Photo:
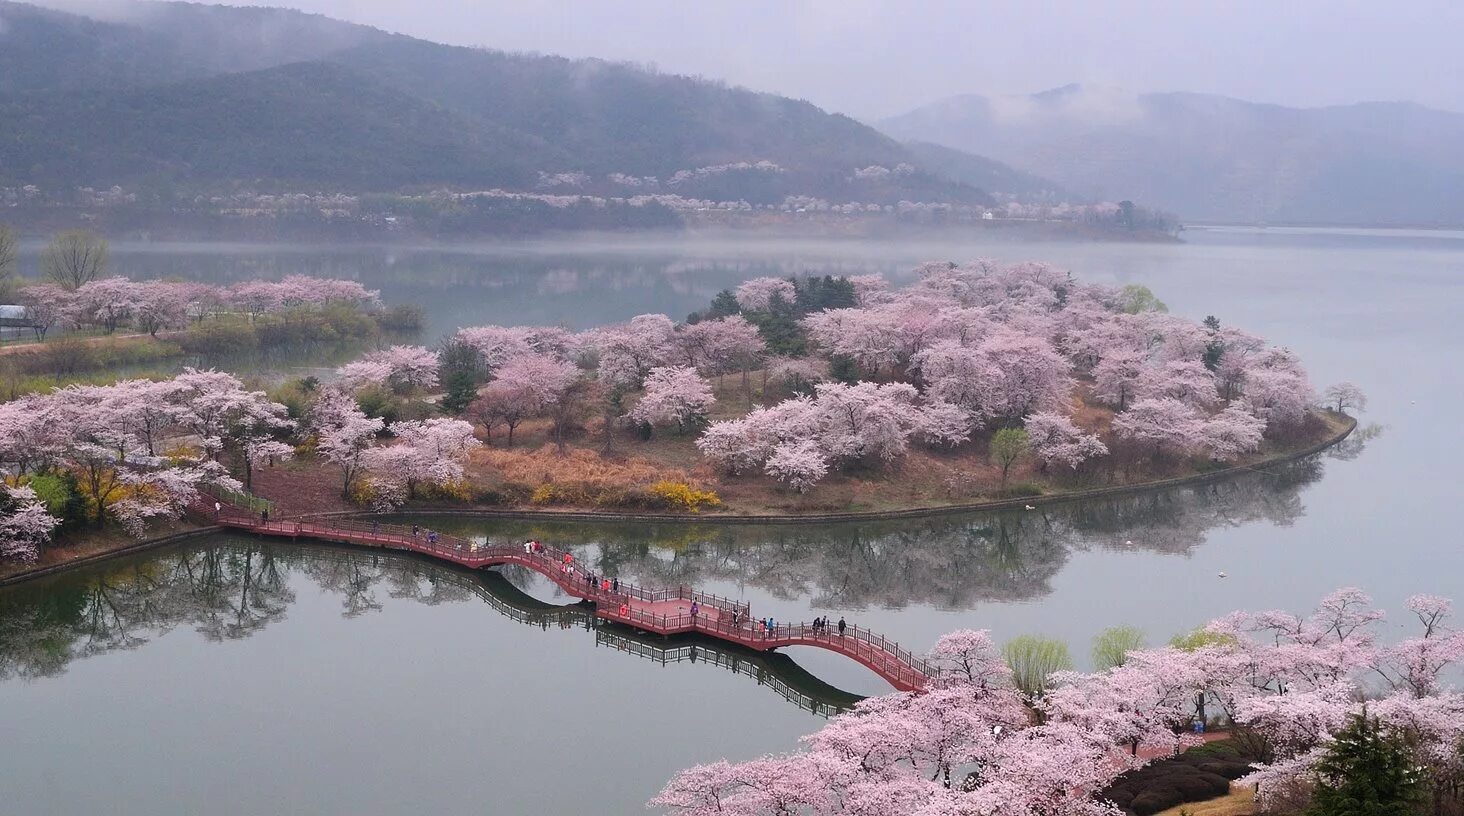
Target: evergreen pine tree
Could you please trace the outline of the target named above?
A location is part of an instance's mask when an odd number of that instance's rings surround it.
[[[1315,768],[1316,789],[1307,816],[1409,816],[1416,810],[1421,794],[1420,774],[1410,756],[1407,746],[1399,736],[1386,730],[1375,717],[1369,717],[1365,708],[1344,729],[1336,734],[1332,745]]]

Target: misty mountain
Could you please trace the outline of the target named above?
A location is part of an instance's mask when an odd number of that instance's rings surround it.
[[[1055,201],[1072,200],[1073,196],[1054,182],[1036,175],[1018,170],[1010,165],[982,156],[930,142],[912,141],[904,144],[921,166],[936,174],[986,190],[1000,198],[1013,198],[1025,201]]]
[[[354,190],[381,190],[449,184],[623,195],[650,192],[771,204],[791,194],[880,203],[908,200],[987,203],[989,195],[953,174],[929,170],[916,151],[861,123],[802,101],[619,64],[446,46],[288,10],[163,3],[118,4],[119,12],[101,20],[0,1],[0,184],[217,188],[244,183],[263,190],[305,183]]]
[[[107,4],[108,18],[94,19],[22,3],[0,0],[0,94],[34,91],[43,92],[156,85],[226,73],[252,71],[316,58],[364,44],[387,42],[398,38],[386,32],[321,16],[280,9],[249,7],[220,8],[186,3],[138,2]]]
[[[1399,225],[1456,225],[1464,222],[1464,116],[1405,103],[1372,103],[1307,109],[1250,103],[1224,97],[1189,93],[1131,94],[1069,86],[1028,97],[963,96],[947,99],[879,123],[882,130],[901,139],[927,141],[984,155],[1052,180],[1079,195],[1140,201],[1177,212],[1183,219],[1267,223],[1319,223]]]
[[[314,61],[147,88],[116,91],[76,91],[61,95],[29,95],[0,101],[0,140],[6,160],[0,178],[14,173],[34,184],[59,185],[89,180],[133,186],[186,183],[200,178],[243,180],[267,179],[285,186],[331,184],[350,189],[385,189],[424,183],[527,185],[535,179],[532,167],[563,160],[562,154],[532,137],[464,117],[333,64]]]

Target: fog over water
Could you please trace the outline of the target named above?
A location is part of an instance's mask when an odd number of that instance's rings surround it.
[[[873,524],[763,527],[700,525],[575,525],[434,518],[439,528],[505,542],[531,536],[575,547],[583,559],[645,584],[689,583],[750,600],[754,612],[789,620],[842,615],[922,651],[954,627],[990,627],[998,639],[1039,631],[1065,638],[1082,664],[1094,632],[1121,622],[1142,627],[1154,643],[1235,607],[1305,609],[1337,585],[1360,585],[1395,612],[1410,593],[1432,592],[1464,599],[1464,557],[1452,512],[1464,497],[1456,472],[1464,447],[1456,416],[1464,381],[1453,359],[1464,338],[1456,313],[1464,280],[1464,232],[1188,230],[1185,244],[691,242],[622,242],[443,249],[114,245],[115,272],[225,280],[299,272],[359,278],[392,302],[420,302],[429,312],[428,342],[464,324],[561,322],[578,328],[658,310],[680,318],[738,280],[765,274],[885,272],[897,280],[918,262],[936,259],[1046,260],[1092,282],[1145,284],[1183,316],[1213,315],[1295,349],[1319,387],[1347,378],[1366,389],[1377,433],[1315,461],[1212,485],[1040,509]],[[541,578],[508,573],[519,593],[485,585],[472,574],[382,555],[222,537],[0,592],[0,728],[6,736],[0,787],[14,813],[257,813],[576,812],[635,813],[679,767],[790,749],[821,720],[783,685],[811,686],[785,665],[727,669],[732,659],[671,644],[636,646],[540,605],[564,603]],[[820,680],[861,695],[885,690],[874,675],[839,656],[803,649],[789,655]]]

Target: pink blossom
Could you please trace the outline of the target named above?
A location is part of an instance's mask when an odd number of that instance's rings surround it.
[[[45,505],[38,500],[33,489],[27,486],[15,487],[0,485],[4,495],[0,497],[0,560],[11,560],[23,563],[32,563],[39,559],[41,547],[50,540],[51,533],[61,521],[48,513]]]
[[[659,367],[651,369],[644,382],[645,391],[630,413],[631,420],[651,425],[675,423],[680,431],[701,421],[715,400],[710,384],[691,367]]]
[[[767,458],[765,470],[768,475],[785,483],[800,493],[805,492],[820,481],[828,472],[827,460],[818,443],[812,440],[800,440],[781,444],[775,447]]]
[[[793,305],[796,298],[795,288],[791,282],[785,279],[769,277],[762,277],[749,280],[739,285],[735,292],[738,303],[745,311],[768,311],[774,296],[778,296],[787,305]]]
[[[1257,417],[1242,403],[1236,403],[1203,421],[1200,431],[1203,447],[1207,448],[1214,459],[1222,462],[1231,461],[1246,453],[1255,451],[1261,443],[1266,422]]]
[[[1119,437],[1150,446],[1157,453],[1189,453],[1203,445],[1203,422],[1193,408],[1178,400],[1166,398],[1158,399],[1139,400],[1114,418],[1113,429]]]
[[[1028,415],[1023,425],[1028,434],[1029,444],[1035,456],[1047,467],[1056,463],[1075,470],[1083,461],[1108,454],[1108,449],[1095,435],[1082,432],[1070,418],[1056,412],[1041,412]]]

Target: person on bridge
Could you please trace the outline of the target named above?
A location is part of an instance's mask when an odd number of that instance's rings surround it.
[[[533,551],[533,541],[526,541],[523,546],[525,554],[531,554]]]
[[[269,520],[269,508],[264,508],[261,512],[261,520],[264,524],[268,524]]]
[[[215,500],[214,505],[216,519],[220,517],[221,511],[221,503]]]
[[[699,614],[700,608],[699,601],[693,600],[691,604],[690,611],[691,616],[694,618]]]
[[[414,539],[419,535],[420,529],[419,524],[412,524],[411,534]]]
[[[619,592],[619,581],[618,576],[613,578],[611,583],[612,587],[611,591],[617,593]]]
[[[838,622],[837,626],[839,634],[841,637],[844,635],[846,628],[846,622],[842,615]]]
[[[611,592],[611,581],[608,579],[602,579],[601,586],[602,591],[607,593]]]

